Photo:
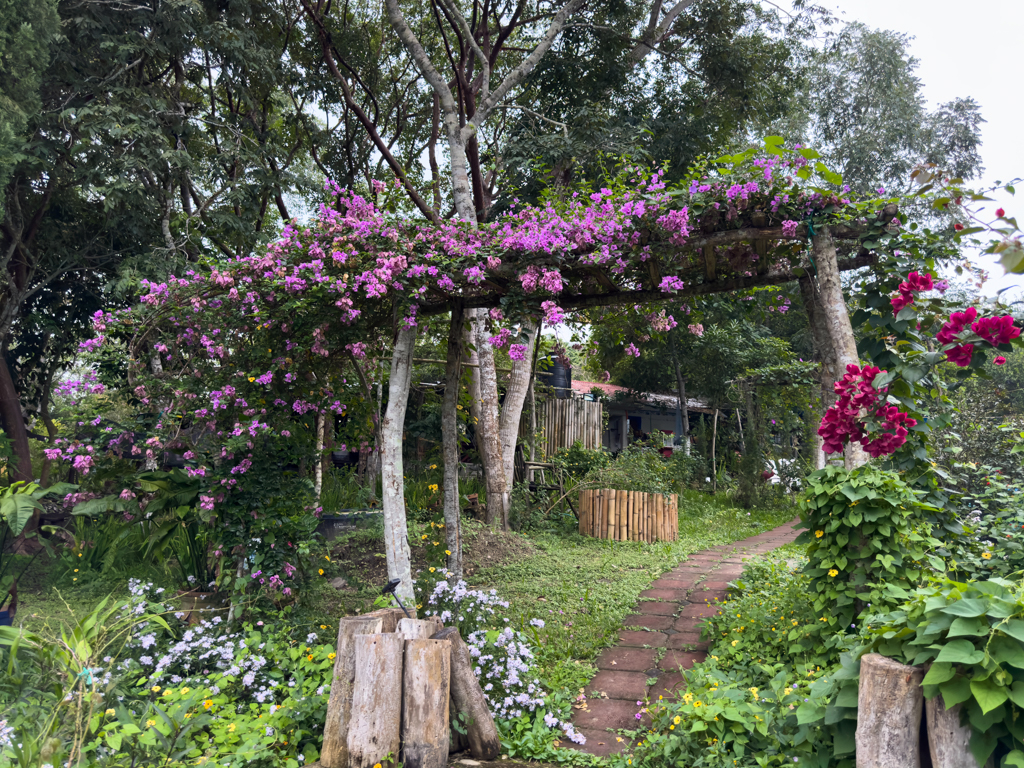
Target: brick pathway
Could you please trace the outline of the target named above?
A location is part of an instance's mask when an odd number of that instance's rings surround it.
[[[701,641],[698,626],[702,618],[716,612],[715,601],[727,598],[728,583],[741,575],[744,558],[764,553],[793,541],[799,533],[793,529],[796,520],[777,528],[750,538],[696,553],[652,583],[648,589],[640,593],[641,599],[633,614],[625,617],[617,646],[604,650],[597,660],[598,671],[586,690],[588,701],[585,709],[574,709],[573,724],[587,739],[587,744],[577,749],[601,756],[620,751],[623,746],[608,729],[631,729],[636,727],[637,700],[673,695],[683,682],[678,668],[688,669],[705,658],[709,643]],[[563,746],[573,746],[567,741],[562,741]]]

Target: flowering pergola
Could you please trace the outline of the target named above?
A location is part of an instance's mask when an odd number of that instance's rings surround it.
[[[812,180],[813,150],[790,150],[771,140],[763,147],[712,164],[670,189],[659,174],[626,167],[602,189],[533,206],[516,206],[509,215],[482,226],[406,220],[383,211],[383,193],[373,202],[330,184],[316,220],[306,227],[291,226],[263,253],[151,285],[138,307],[114,315],[98,313],[90,349],[101,349],[117,339],[129,349],[128,378],[135,396],[162,408],[150,444],[187,450],[195,471],[209,483],[202,507],[207,516],[260,514],[246,507],[232,510],[233,498],[244,496],[259,441],[286,453],[289,445],[309,450],[308,427],[298,427],[297,418],[345,410],[329,383],[339,361],[361,359],[376,328],[394,328],[388,404],[378,437],[383,453],[383,503],[389,576],[401,580],[400,595],[412,596],[402,470],[402,435],[419,317],[451,313],[444,402],[445,517],[453,570],[460,572],[456,414],[466,309],[485,309],[493,346],[509,344],[513,365],[504,413],[489,416],[515,438],[530,373],[530,344],[516,344],[516,327],[540,317],[552,325],[564,321],[566,313],[598,306],[660,304],[691,297],[801,281],[813,325],[823,326],[815,339],[832,382],[858,357],[839,279],[840,271],[867,266],[887,255],[900,223],[893,200],[854,200]],[[511,452],[494,465],[511,468]]]

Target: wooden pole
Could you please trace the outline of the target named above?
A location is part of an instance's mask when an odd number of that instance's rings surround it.
[[[407,768],[446,768],[449,751],[449,732],[450,641],[446,639],[407,639],[405,645],[402,703],[402,717],[401,736],[403,765]]]
[[[861,660],[858,701],[858,717],[855,735],[857,768],[921,768],[920,729],[923,710],[923,695],[921,685],[924,675],[923,668],[903,665],[877,654],[866,654]]]
[[[711,465],[712,491],[715,494],[717,487],[716,445],[717,429],[717,424],[719,413],[719,409],[716,408],[713,420],[713,428],[711,448]]]
[[[622,499],[621,511],[618,518],[618,539],[621,541],[628,541],[628,522],[629,518],[632,494],[628,492],[621,493]]]
[[[970,725],[961,725],[961,713],[962,705],[958,704],[947,710],[942,695],[938,695],[925,701],[925,708],[929,751],[933,768],[977,768],[977,763],[968,747],[973,733]],[[993,768],[994,761],[991,755],[983,768]]]
[[[383,621],[381,616],[343,617],[339,622],[334,669],[324,727],[320,761],[324,768],[348,768],[349,762],[347,739],[352,707],[353,686],[355,674],[355,652],[354,639],[356,635],[370,635],[382,632]]]
[[[462,725],[467,731],[471,754],[476,760],[496,760],[501,751],[501,741],[486,699],[473,670],[473,664],[466,645],[455,627],[447,627],[434,635],[434,640],[449,640],[451,647],[450,666],[451,696],[457,711],[450,713],[452,717],[459,715],[462,719]]]
[[[610,490],[607,492],[608,500],[608,505],[607,534],[606,538],[613,541],[616,532],[615,527],[615,518],[617,511],[617,490]]]
[[[399,762],[404,640],[399,634],[383,634],[355,635],[355,671],[351,715],[347,741],[350,768],[371,768],[377,763],[395,765]]]

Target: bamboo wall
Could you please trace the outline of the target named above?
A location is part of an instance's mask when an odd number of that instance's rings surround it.
[[[538,454],[535,460],[544,461],[560,449],[570,448],[577,439],[586,449],[600,449],[603,444],[603,407],[601,402],[579,398],[553,399],[537,401]],[[519,432],[520,443],[530,439],[530,415],[528,408],[523,411]]]
[[[639,492],[597,489],[580,491],[579,504],[579,533],[597,538],[625,541],[642,541],[650,543],[657,541],[675,541],[678,537],[678,495],[647,494]]]

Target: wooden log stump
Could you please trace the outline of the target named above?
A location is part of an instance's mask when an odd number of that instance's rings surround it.
[[[386,633],[395,633],[398,622],[407,617],[402,608],[393,607],[376,610],[364,615],[374,617],[380,617],[384,623],[381,632]],[[414,618],[416,617],[415,606],[409,607],[409,615]]]
[[[452,718],[459,713],[464,717],[470,751],[473,757],[479,760],[495,760],[500,753],[501,745],[500,738],[486,699],[474,673],[468,648],[455,627],[447,627],[434,635],[433,639],[446,639],[450,641],[451,647],[450,677],[451,681],[451,696],[457,710],[451,713]]]
[[[443,629],[443,625],[439,617],[432,616],[424,619],[413,619],[403,618],[399,620],[395,631],[406,639],[429,639],[436,633]]]
[[[324,728],[324,736],[320,762],[326,768],[349,768],[347,739],[350,721],[355,673],[355,652],[354,639],[356,635],[371,635],[382,631],[383,619],[378,616],[355,616],[342,618],[339,623],[334,669]]]
[[[350,768],[372,768],[376,763],[396,765],[399,760],[401,726],[404,637],[394,633],[354,636],[355,658],[355,672],[351,713],[347,742]]]
[[[401,739],[402,743],[402,763],[407,768],[445,768],[448,760],[449,748],[450,641],[446,639],[406,639],[405,645]]]
[[[857,768],[921,768],[920,729],[924,706],[921,684],[925,672],[919,667],[906,666],[877,654],[867,654],[861,658],[858,704],[858,719],[855,736]]]
[[[969,748],[972,732],[970,725],[961,725],[961,714],[962,706],[958,704],[947,710],[941,694],[925,702],[926,724],[929,751],[933,768],[979,768]],[[993,768],[994,761],[991,755],[983,768]]]

